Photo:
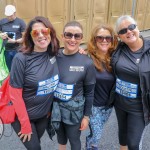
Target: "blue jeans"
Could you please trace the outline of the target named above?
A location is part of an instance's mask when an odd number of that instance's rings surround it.
[[[5,50],[4,54],[5,56],[6,64],[8,68],[9,72],[11,69],[11,65],[13,58],[17,52],[16,50]]]
[[[96,147],[94,148],[98,147],[98,143],[99,144],[102,133],[103,128],[110,115],[112,111],[112,108],[106,108],[105,106],[101,107],[94,107],[93,105],[92,110],[92,116],[90,116],[90,135],[86,137],[86,148],[88,149],[92,149],[92,147]]]

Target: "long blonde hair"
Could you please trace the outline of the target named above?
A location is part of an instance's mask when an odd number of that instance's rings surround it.
[[[112,70],[112,66],[111,68],[110,62],[111,56],[115,49],[118,43],[118,40],[116,35],[115,34],[114,30],[108,25],[97,25],[92,31],[91,35],[90,40],[88,43],[87,50],[88,50],[88,54],[90,55],[93,60],[94,64],[98,71],[102,72],[104,69],[104,68],[109,72],[113,71]],[[100,29],[103,29],[108,30],[113,38],[112,43],[111,41],[111,46],[108,50],[107,54],[105,55],[99,51],[98,47],[97,46],[95,38]]]

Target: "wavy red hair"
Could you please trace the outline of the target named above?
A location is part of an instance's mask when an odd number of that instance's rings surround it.
[[[92,31],[90,39],[88,43],[87,50],[88,50],[88,54],[90,55],[93,60],[95,66],[100,72],[104,70],[105,69],[109,72],[113,71],[112,70],[112,68],[110,64],[110,61],[112,53],[114,52],[117,46],[118,42],[117,35],[115,35],[115,33],[113,29],[113,28],[108,25],[97,25]],[[108,50],[107,54],[102,54],[104,53],[100,52],[97,46],[97,44],[95,38],[100,29],[108,30],[113,38],[112,43],[111,41],[111,46]]]

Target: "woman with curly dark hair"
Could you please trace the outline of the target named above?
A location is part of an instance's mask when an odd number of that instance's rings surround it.
[[[48,114],[50,111],[53,100],[53,94],[58,82],[58,69],[55,57],[59,49],[59,42],[56,36],[56,33],[52,25],[48,19],[44,17],[38,16],[30,21],[25,32],[24,38],[23,47],[20,52],[16,54],[13,60],[12,66],[10,74],[10,96],[14,106],[17,116],[15,120],[12,124],[13,128],[20,138],[25,146],[29,150],[41,150],[40,139],[44,133],[48,123]]]

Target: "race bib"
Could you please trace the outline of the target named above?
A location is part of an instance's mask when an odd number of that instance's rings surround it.
[[[42,81],[39,82],[38,85],[37,95],[43,95],[51,93],[55,91],[59,81],[59,79],[58,75],[53,76],[52,78]]]
[[[116,92],[119,94],[129,98],[137,98],[137,92],[138,86],[139,85],[135,84],[121,80],[117,78],[116,83]]]
[[[54,91],[54,96],[62,101],[68,101],[71,97],[72,99],[72,97],[74,86],[73,84],[68,84],[60,83],[60,81],[57,87],[55,93]]]

